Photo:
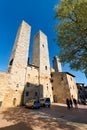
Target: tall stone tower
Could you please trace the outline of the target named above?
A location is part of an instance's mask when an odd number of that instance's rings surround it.
[[[21,99],[24,89],[25,84],[26,72],[27,67],[28,55],[29,47],[30,35],[31,27],[24,21],[22,21],[22,22],[18,30],[18,31],[14,45],[12,53],[9,64],[8,69],[9,74],[10,72],[10,88],[11,88],[9,92],[9,99],[7,98],[8,100],[12,100],[10,101],[9,102],[11,107],[12,104],[18,106],[16,105],[20,105],[21,101]]]
[[[47,37],[43,32],[39,31],[35,36],[34,38],[33,51],[32,60],[32,64],[33,64],[39,67],[39,79],[40,91],[40,95],[38,96],[43,97],[50,97],[51,101],[53,101],[52,88],[50,81],[50,70],[49,55],[48,50]]]
[[[53,68],[54,68],[56,72],[62,72],[62,69],[60,61],[58,57],[56,55],[53,60]]]

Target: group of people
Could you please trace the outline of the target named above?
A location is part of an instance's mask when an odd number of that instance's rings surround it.
[[[68,109],[73,108],[73,104],[74,105],[76,109],[77,107],[77,100],[75,98],[71,99],[72,98],[67,98],[66,101],[67,107]]]

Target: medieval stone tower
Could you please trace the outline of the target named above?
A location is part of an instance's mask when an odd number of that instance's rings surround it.
[[[25,80],[26,76],[27,64],[28,56],[29,44],[30,38],[30,34],[31,28],[26,22],[22,21],[22,22],[18,30],[18,31],[14,45],[12,53],[9,64],[8,69],[9,74],[10,72],[10,87],[12,91],[11,94],[12,97],[10,98],[13,100],[13,104],[15,105],[19,105],[21,102],[22,92],[23,94],[26,78]],[[10,95],[10,92],[9,93]]]
[[[56,72],[62,72],[62,69],[60,61],[58,57],[56,55],[53,60],[53,67]]]
[[[39,77],[40,92],[40,97],[50,97],[51,99],[51,101],[53,101],[52,88],[50,81],[50,70],[49,55],[48,51],[47,36],[41,31],[40,31],[35,35],[34,39],[33,48],[32,63],[33,64],[39,67],[39,75],[38,79]]]
[[[33,49],[32,60],[32,64],[28,63],[28,56],[30,41],[30,37],[31,27],[24,21],[22,21],[22,22],[18,30],[18,31],[14,45],[10,59],[7,72],[0,72],[0,106],[5,107],[9,107],[21,105],[21,103],[25,104],[28,99],[37,98],[50,97],[52,103],[53,101],[53,95],[56,96],[60,93],[60,88],[63,88],[62,91],[63,91],[64,87],[62,87],[62,86],[64,82],[64,86],[69,87],[67,88],[72,90],[70,91],[72,94],[76,92],[76,96],[77,94],[77,92],[74,80],[73,81],[73,76],[68,73],[69,76],[66,75],[67,81],[67,85],[63,75],[60,62],[58,58],[56,57],[54,57],[54,68],[56,72],[57,70],[57,76],[55,76],[56,73],[54,71],[53,75],[55,75],[52,77],[52,72],[50,76],[50,65],[49,58],[48,45],[47,36],[41,31],[40,31],[34,36]],[[59,90],[58,87],[58,83],[59,85]],[[57,92],[57,93],[54,93],[54,91]],[[71,85],[72,83],[72,87],[71,89]],[[50,81],[54,80],[53,81],[53,82]],[[58,79],[59,76],[59,81]]]

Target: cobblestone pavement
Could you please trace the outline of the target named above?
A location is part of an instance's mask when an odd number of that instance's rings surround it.
[[[47,108],[33,109],[28,109],[24,107],[11,108],[7,109],[1,109],[0,107],[0,130],[87,130],[87,105],[82,105],[78,106],[78,109],[73,108],[69,110],[67,109],[65,105],[59,104],[52,104],[51,108]]]

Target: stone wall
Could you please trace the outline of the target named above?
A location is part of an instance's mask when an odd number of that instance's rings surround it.
[[[73,93],[73,96],[77,97],[77,92],[76,85],[74,79],[75,78],[71,75],[63,72],[55,72],[51,73],[51,81],[53,90],[53,94],[54,102],[62,103],[66,103],[66,98],[70,98],[72,95]],[[75,86],[74,87],[74,88],[71,87]]]
[[[76,98],[74,99],[78,100],[78,91],[75,80],[73,76],[69,74],[65,75],[67,76],[68,86],[69,84],[70,93],[71,97]]]
[[[7,74],[3,72],[0,72],[0,101],[2,101],[3,103],[5,92],[5,90],[8,85],[8,84],[7,80],[8,82],[7,75]]]
[[[9,81],[10,77],[9,73],[4,72],[0,72],[0,102],[3,102],[1,104],[2,108],[4,106],[5,107],[6,106],[5,97],[9,96],[8,94],[9,92],[9,86],[10,84],[9,83],[10,79]],[[6,96],[6,95],[7,95],[8,96]]]
[[[7,104],[7,107],[16,106],[20,105],[23,101],[22,100],[24,89],[26,82],[27,65],[28,58],[29,42],[30,38],[30,34],[31,28],[26,22],[22,21],[22,22],[18,30],[18,31],[14,45],[12,53],[9,64],[8,68],[8,72],[10,76],[9,83],[9,89],[10,87],[8,94],[5,95],[4,101],[5,107]]]
[[[30,99],[39,97],[39,92],[38,94],[39,90],[39,80],[38,73],[39,71],[38,70],[39,68],[33,65],[28,65],[27,69],[26,78],[26,83],[24,93],[24,105],[28,99]],[[37,97],[35,95],[36,91],[37,93]]]

